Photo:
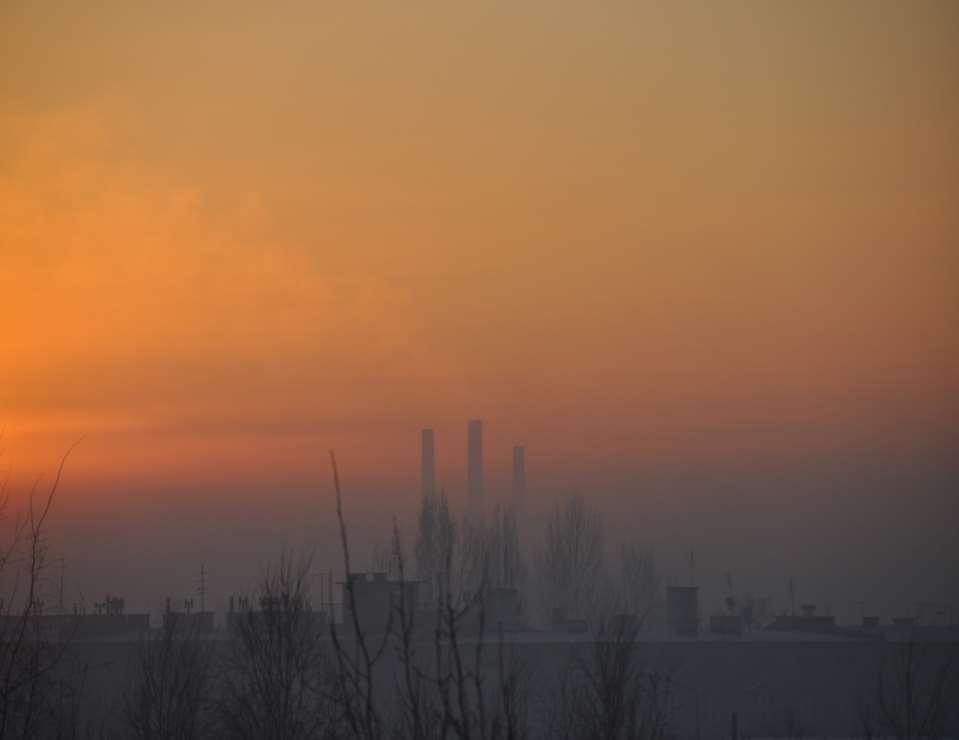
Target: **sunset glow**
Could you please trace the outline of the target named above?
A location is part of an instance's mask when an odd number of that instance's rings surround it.
[[[167,481],[325,477],[322,454],[334,446],[369,483],[416,483],[415,434],[426,423],[448,431],[441,463],[451,487],[461,486],[463,421],[475,415],[488,420],[493,463],[506,470],[509,443],[526,440],[537,466],[558,471],[631,470],[663,460],[944,451],[956,443],[959,342],[959,138],[959,7],[954,3],[729,3],[698,6],[606,2],[598,13],[566,3],[405,4],[369,9],[293,4],[280,11],[254,3],[164,5],[161,10],[110,2],[53,13],[54,3],[12,3],[0,10],[0,414],[6,429],[5,453],[24,471],[44,471],[73,439],[85,437],[73,479],[96,481],[102,497],[119,484],[156,475]]]

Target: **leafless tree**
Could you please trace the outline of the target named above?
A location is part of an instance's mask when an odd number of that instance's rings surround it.
[[[876,704],[872,711],[864,713],[862,720],[864,737],[890,735],[900,740],[934,740],[945,737],[945,712],[949,705],[949,698],[957,683],[951,665],[929,651],[912,633],[907,641],[896,645],[892,663],[881,668],[877,681]]]
[[[417,530],[415,547],[416,575],[419,580],[433,583],[436,574],[438,555],[437,531],[438,527],[439,504],[435,496],[423,495],[417,521]]]
[[[806,737],[804,724],[802,718],[802,713],[799,706],[794,705],[783,708],[781,737],[785,740],[802,740]]]
[[[392,630],[392,612],[381,637],[375,638],[364,631],[358,611],[347,528],[343,508],[342,490],[335,455],[331,450],[330,455],[336,501],[336,513],[339,526],[345,578],[345,594],[344,613],[349,620],[350,634],[344,634],[338,629],[334,620],[330,620],[330,633],[335,661],[333,691],[332,695],[348,737],[376,740],[385,736],[387,727],[382,715],[382,705],[377,701],[375,669],[387,648]]]
[[[85,663],[65,669],[52,688],[51,704],[52,710],[40,736],[53,740],[90,740],[107,737],[108,712],[102,707],[93,708],[91,698],[87,692],[87,681],[90,667]]]
[[[588,618],[594,615],[600,596],[604,591],[606,577],[602,522],[599,513],[593,510],[578,496],[572,496],[562,505],[557,504],[547,522],[544,542],[538,563],[539,578],[544,606],[550,610],[557,609],[568,618]]]
[[[395,628],[397,639],[396,650],[400,665],[396,694],[398,700],[393,719],[394,735],[398,738],[415,738],[422,740],[443,737],[438,704],[428,669],[428,660],[418,649],[416,627],[416,606],[402,596],[393,603]],[[394,520],[393,531],[393,554],[397,565],[400,593],[404,594],[406,579],[406,565],[399,528]],[[417,574],[424,573],[421,563],[422,545],[425,534],[421,525],[417,539]],[[441,565],[435,562],[435,552],[431,552],[433,560],[430,564],[434,577]],[[436,533],[434,529],[428,536],[435,537]],[[435,539],[428,547],[434,547]]]
[[[395,565],[392,555],[390,545],[377,544],[373,546],[370,562],[370,572],[375,573],[385,573],[392,576],[395,570]]]
[[[251,603],[256,606],[236,614],[228,653],[223,663],[218,711],[221,735],[238,738],[260,738],[276,740],[321,737],[329,733],[335,722],[327,686],[328,666],[323,646],[323,626],[318,614],[310,608],[308,585],[312,556],[298,558],[284,552],[276,566],[268,571]]]
[[[388,624],[382,636],[363,633],[352,581],[346,578],[345,596],[349,630],[331,629],[337,668],[335,681],[345,736],[370,740],[387,736],[420,740],[447,738],[487,740],[517,740],[526,736],[525,698],[521,671],[501,641],[495,664],[487,661],[489,642],[485,627],[484,597],[488,590],[489,572],[488,542],[483,529],[454,526],[442,498],[433,521],[431,567],[437,582],[437,596],[432,624],[417,625],[417,603],[407,597],[406,560],[399,530],[394,522],[391,559],[395,566],[394,598]],[[339,476],[332,458],[345,571],[350,574],[350,557]],[[391,697],[378,690],[377,678],[388,674],[381,661],[390,654],[398,658]],[[418,554],[423,552],[423,526],[417,534]],[[483,666],[490,664],[495,680],[487,681]]]
[[[446,563],[443,569],[445,580],[441,585],[434,632],[434,668],[430,680],[438,697],[439,713],[435,726],[442,737],[454,737],[460,740],[517,740],[529,736],[525,681],[522,667],[507,650],[501,633],[497,645],[494,682],[486,683],[489,642],[486,620],[486,599],[489,589],[490,561],[488,543],[479,529],[464,527],[469,537],[459,555],[465,575],[461,575],[460,587],[449,578],[456,570],[454,562],[457,552],[455,530],[449,533],[449,546],[444,555]]]
[[[37,737],[55,710],[56,689],[63,678],[55,674],[71,642],[73,621],[63,616],[57,622],[43,619],[46,579],[49,563],[45,527],[53,505],[66,462],[75,444],[62,458],[49,491],[38,500],[38,482],[30,492],[26,513],[17,516],[8,539],[0,550],[0,581],[3,585],[0,595],[0,737]],[[9,475],[0,484],[0,516],[9,510]]]
[[[575,740],[657,740],[665,736],[668,727],[671,687],[669,677],[658,673],[643,671],[639,661],[637,637],[641,624],[638,619],[627,619],[617,616],[598,620],[598,626],[588,657],[574,659],[565,673],[553,702],[545,736]]]
[[[511,507],[496,509],[486,529],[486,557],[488,561],[488,568],[490,585],[494,587],[520,588],[526,583],[527,569],[520,545],[516,516]]]
[[[621,613],[639,616],[644,620],[658,604],[659,580],[656,575],[654,554],[651,547],[634,544],[624,544],[621,549],[620,572],[619,583],[614,595],[614,602],[611,606]]]
[[[184,625],[178,625],[173,615],[168,615],[160,634],[143,638],[138,648],[131,679],[123,700],[123,715],[130,736],[144,740],[187,740],[207,736],[212,730],[209,721],[211,679],[213,656],[213,642],[200,637]]]

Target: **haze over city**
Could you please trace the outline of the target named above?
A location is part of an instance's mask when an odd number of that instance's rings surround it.
[[[0,466],[9,470],[11,511],[22,508],[36,479],[45,490],[74,442],[47,526],[70,605],[121,593],[132,610],[159,615],[167,598],[194,594],[201,562],[217,610],[254,581],[283,548],[316,547],[316,567],[343,573],[328,451],[336,451],[357,566],[366,570],[398,521],[412,543],[421,501],[421,429],[435,430],[436,485],[458,517],[467,510],[467,421],[482,419],[486,510],[510,504],[513,445],[524,445],[531,543],[555,508],[575,494],[603,516],[609,541],[650,545],[664,585],[689,582],[691,552],[703,610],[721,609],[729,578],[786,610],[790,589],[841,619],[912,616],[920,602],[959,608],[959,331],[959,5],[953,2],[729,3],[532,2],[361,4],[222,2],[145,4],[9,1],[0,6]]]

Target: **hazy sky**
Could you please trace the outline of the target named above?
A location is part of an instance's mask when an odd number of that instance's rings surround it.
[[[945,485],[923,510],[931,521],[956,512],[953,455],[959,429],[959,2],[787,2],[187,3],[4,1],[0,6],[0,420],[6,427],[3,455],[24,478],[49,469],[68,443],[82,435],[64,494],[89,511],[158,487],[168,502],[217,503],[230,489],[273,490],[289,482],[328,487],[324,451],[333,446],[371,508],[385,503],[376,490],[416,491],[418,428],[436,426],[441,482],[455,493],[463,489],[466,418],[485,418],[492,479],[508,470],[508,445],[528,444],[532,485],[631,480],[661,466],[692,476],[757,464],[782,466],[811,490],[839,489],[834,466],[860,469],[891,499],[917,495],[913,484],[891,485],[882,465],[921,469]],[[623,495],[609,506],[640,506]]]

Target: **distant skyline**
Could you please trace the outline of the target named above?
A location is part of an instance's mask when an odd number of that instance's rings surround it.
[[[149,7],[112,0],[92,4],[13,1],[0,3],[0,425],[6,429],[0,466],[10,465],[20,493],[81,436],[63,487],[64,536],[87,543],[82,530],[116,517],[139,544],[155,535],[141,513],[162,502],[172,521],[206,511],[241,511],[236,529],[279,526],[293,516],[270,508],[272,497],[325,502],[329,491],[326,450],[336,449],[359,511],[379,513],[414,504],[420,490],[419,431],[435,428],[436,483],[462,504],[466,494],[466,419],[484,419],[485,486],[492,499],[509,494],[513,444],[526,444],[531,511],[565,490],[593,490],[613,521],[641,521],[644,508],[669,510],[668,522],[715,507],[718,521],[740,522],[725,498],[763,502],[749,535],[790,512],[811,529],[786,534],[815,542],[819,527],[855,531],[877,555],[897,522],[909,523],[897,556],[921,569],[957,551],[939,525],[957,513],[959,421],[959,6],[956,2],[720,3],[428,2],[380,6],[234,1]],[[852,535],[836,551],[860,558]]]

